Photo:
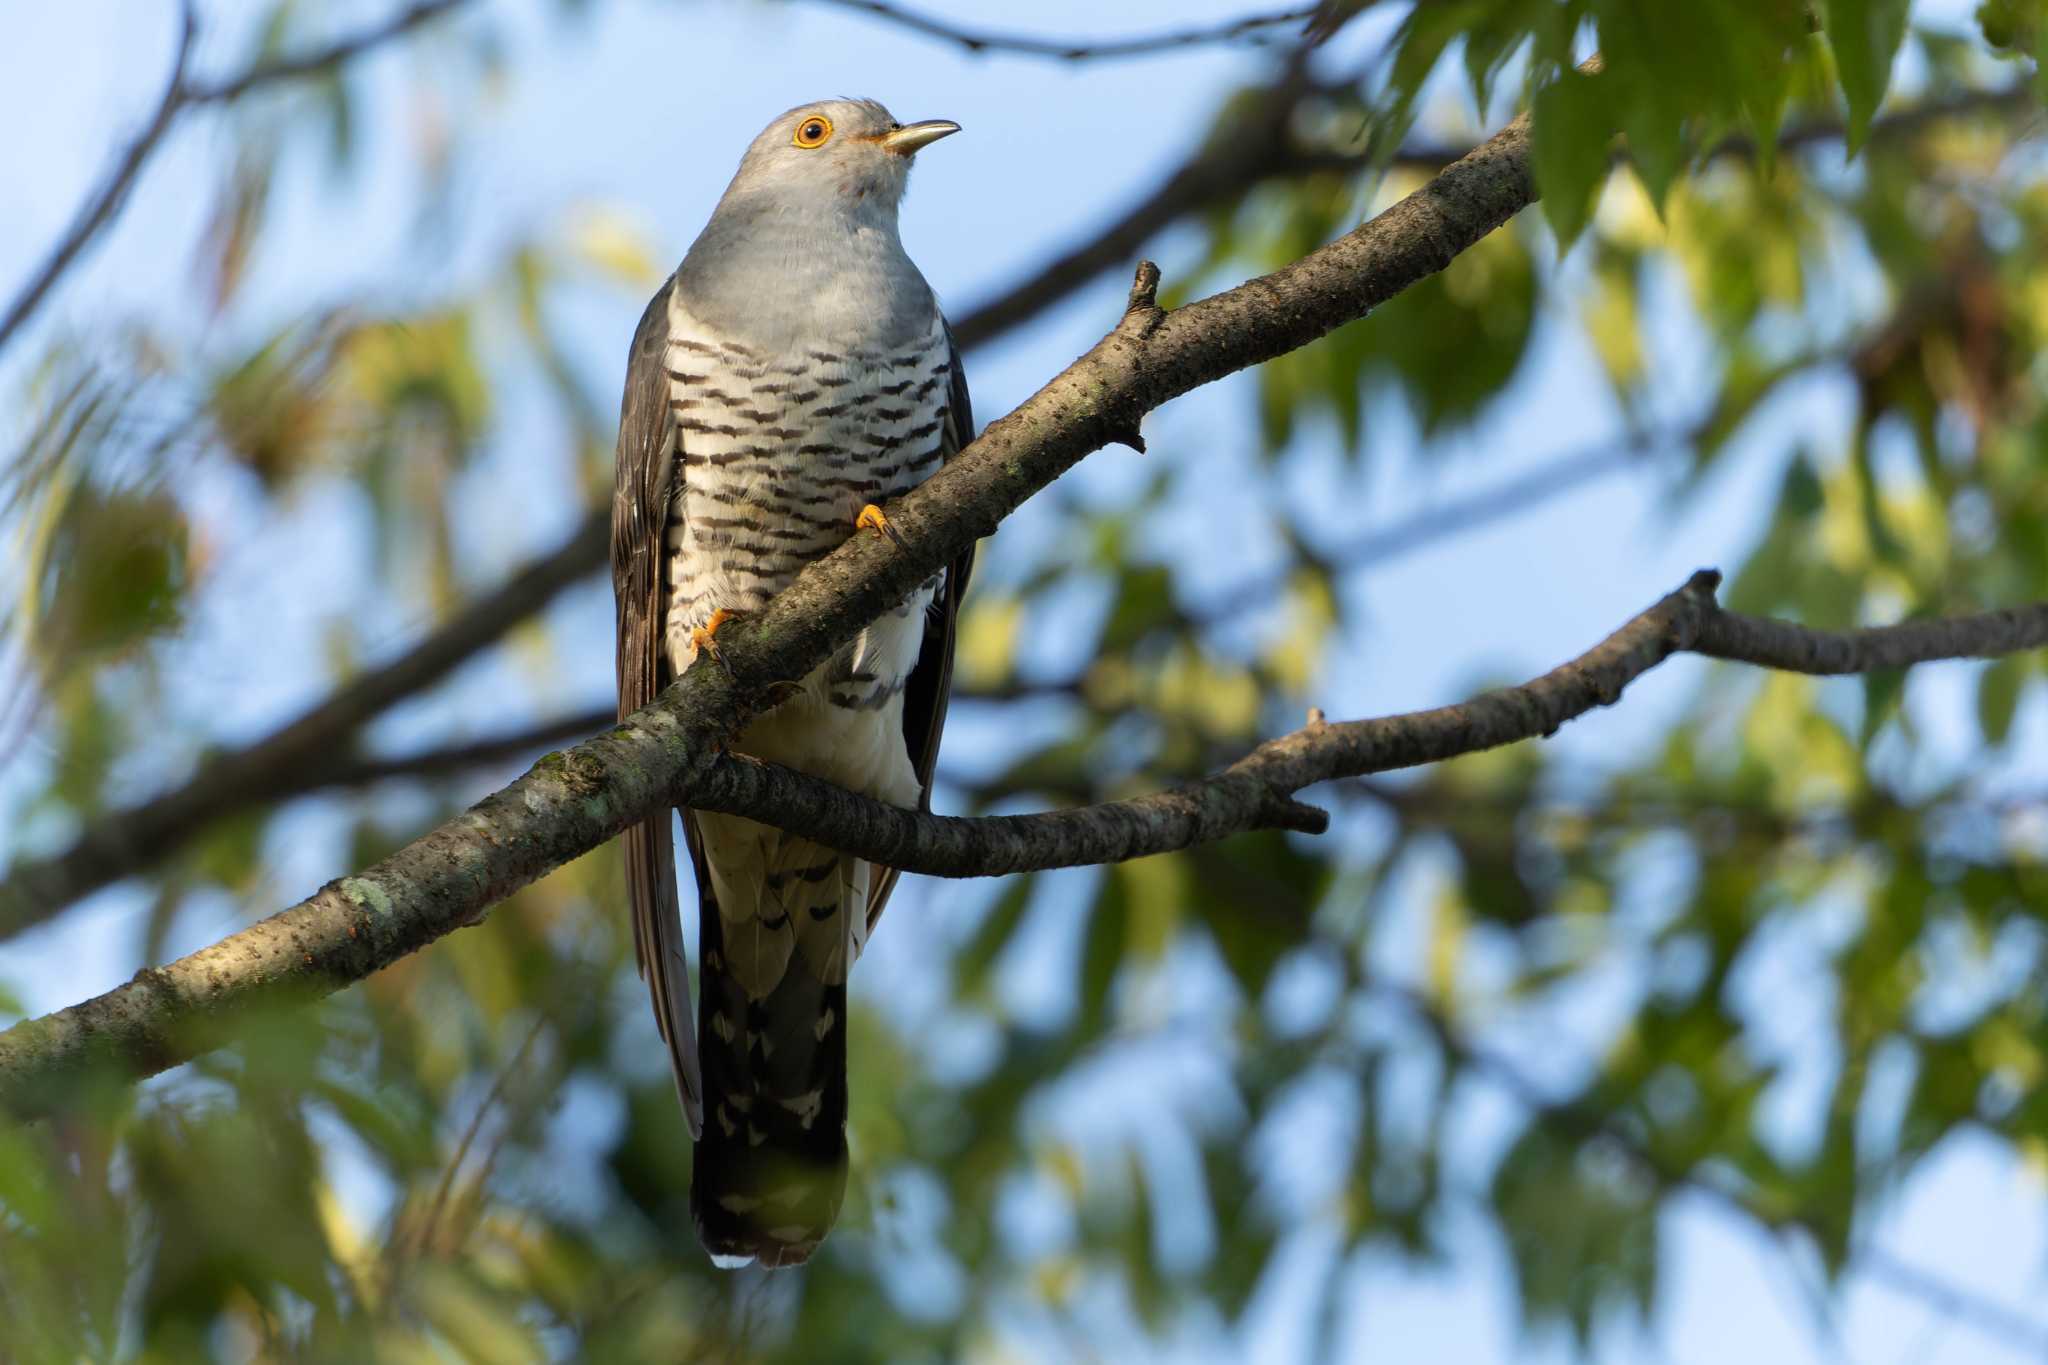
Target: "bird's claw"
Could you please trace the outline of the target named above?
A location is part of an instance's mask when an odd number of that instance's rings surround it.
[[[706,624],[692,630],[690,636],[692,646],[699,656],[707,654],[723,669],[729,679],[734,679],[734,671],[715,640],[715,635],[719,628],[729,621],[740,618],[744,613],[721,608],[714,611]]]
[[[879,534],[885,534],[901,548],[908,548],[906,540],[878,505],[870,503],[862,508],[856,519],[856,528],[875,531]]]

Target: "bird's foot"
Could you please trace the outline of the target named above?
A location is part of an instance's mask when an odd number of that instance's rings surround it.
[[[870,530],[880,534],[885,534],[900,547],[907,548],[907,543],[902,535],[889,520],[878,505],[870,503],[863,507],[856,518],[856,528]]]
[[[690,636],[693,648],[699,656],[707,654],[724,670],[729,678],[733,678],[733,671],[715,640],[715,635],[721,626],[730,621],[742,618],[748,613],[720,608],[714,611],[705,624],[692,630]]]

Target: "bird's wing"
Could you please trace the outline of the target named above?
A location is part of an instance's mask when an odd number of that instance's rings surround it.
[[[633,338],[621,410],[612,523],[611,557],[616,602],[618,714],[622,719],[652,701],[666,680],[664,542],[675,480],[679,475],[679,434],[674,423],[665,368],[672,280],[649,302]],[[622,832],[637,957],[651,996],[659,1029],[668,1047],[681,1101],[694,1138],[702,1129],[702,1088],[676,884],[670,812],[666,808]]]
[[[971,572],[975,552],[972,543],[947,567],[943,589],[931,605],[918,660],[905,684],[903,723],[908,752],[920,784],[920,809],[929,812],[937,758],[949,700],[958,615]],[[969,391],[960,353],[948,326],[945,331],[950,361],[950,379],[941,451],[944,460],[949,460],[975,438]],[[872,931],[901,873],[896,869],[878,867],[868,905],[868,929]]]

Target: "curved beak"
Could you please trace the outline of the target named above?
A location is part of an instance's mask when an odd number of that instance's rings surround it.
[[[947,120],[929,120],[905,125],[882,136],[879,141],[884,149],[902,155],[909,156],[933,142],[960,131],[960,124]]]

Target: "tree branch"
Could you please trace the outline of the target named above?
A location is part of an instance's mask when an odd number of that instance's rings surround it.
[[[4,349],[82,252],[112,219],[178,117],[187,109],[201,105],[227,103],[264,86],[322,74],[366,52],[406,34],[469,0],[418,0],[383,23],[301,55],[258,64],[238,76],[210,82],[188,79],[189,57],[198,26],[191,0],[185,0],[172,74],[149,121],[116,158],[98,186],[81,205],[70,226],[0,317],[0,349]]]
[[[1348,148],[1303,142],[1293,118],[1306,96],[1334,93],[1335,87],[1282,78],[1214,140],[1204,146],[1088,240],[1073,247],[955,321],[955,336],[967,347],[1040,315],[1102,274],[1122,267],[1156,235],[1185,218],[1233,201],[1258,185],[1329,173],[1356,172],[1375,163],[1375,150],[1366,144]],[[2035,108],[2033,93],[2023,84],[1992,90],[1965,91],[1898,109],[1873,121],[1869,146],[1878,147],[1897,142],[1947,119],[1985,114],[2015,115]],[[1387,165],[1432,173],[1468,154],[1471,147],[1410,143],[1387,156]],[[1817,118],[1785,128],[1778,139],[1779,150],[1796,150],[1842,138],[1846,125],[1840,118]],[[1753,157],[1755,141],[1739,134],[1714,145],[1710,157]]]
[[[1406,520],[1368,532],[1309,561],[1314,567],[1347,572],[1389,561],[1531,509],[1638,461],[1656,439],[1648,437],[1598,445],[1565,455],[1502,481],[1496,486],[1425,507]],[[299,769],[290,790],[270,793],[270,801],[323,789],[359,787],[390,780],[443,778],[529,755],[594,734],[616,722],[615,707],[602,705],[540,721],[505,733],[423,748],[412,752],[341,759],[323,769]],[[1185,624],[1194,627],[1213,625],[1270,600],[1284,589],[1292,568],[1228,588],[1220,596],[1184,613]],[[1050,681],[978,687],[955,680],[954,701],[1009,701],[1028,696],[1077,695],[1081,689],[1080,677]],[[1674,434],[1672,440],[1691,440],[1691,434]]]
[[[214,821],[326,786],[360,785],[413,772],[453,771],[531,752],[539,746],[592,733],[613,718],[611,712],[573,734],[547,728],[545,737],[527,744],[520,735],[392,761],[343,756],[358,727],[462,662],[446,650],[452,637],[447,627],[417,645],[420,661],[406,655],[386,666],[395,673],[410,672],[419,661],[438,669],[413,687],[363,690],[366,679],[353,680],[287,729],[217,757],[193,781],[144,803],[102,815],[65,852],[17,867],[0,884],[0,941],[55,916],[70,902],[147,868]],[[1201,204],[1191,201],[1159,220],[1157,206],[1138,215],[1143,230],[1134,238],[1116,228],[1066,255],[1028,281],[1029,306],[1001,300],[966,314],[954,333],[968,350],[1022,324],[1084,285],[1109,264],[1120,264],[1151,234]],[[498,613],[509,600],[524,600],[529,615],[578,578],[603,567],[606,542],[602,516],[596,515],[574,541],[465,611],[492,615],[502,623],[496,634],[461,632],[472,653],[490,644],[525,617]],[[242,78],[203,88],[189,99],[227,100],[261,84],[331,66],[418,24],[462,0],[441,0],[436,4],[415,4],[383,25],[303,58],[254,69]],[[519,582],[545,566],[552,586],[545,593],[524,591]],[[354,716],[351,726],[307,725],[320,714],[334,720]],[[1078,258],[1097,262],[1077,271],[1070,263]]]
[[[260,62],[239,75],[210,82],[195,82],[187,89],[186,100],[190,104],[229,103],[260,87],[321,75],[408,34],[465,4],[470,0],[417,0],[381,22],[304,53]]]
[[[181,13],[180,30],[169,80],[150,119],[115,160],[105,177],[80,207],[67,230],[54,245],[42,265],[30,276],[0,319],[0,350],[4,348],[90,241],[102,230],[125,198],[186,102],[186,73],[198,22],[190,0],[186,0]]]
[[[1252,14],[1224,22],[1119,38],[1095,40],[1069,40],[963,27],[886,0],[810,0],[816,4],[863,13],[902,28],[958,46],[972,55],[995,53],[1073,61],[1153,56],[1194,47],[1249,40],[1260,41],[1273,28],[1305,22],[1317,9],[1313,4],[1269,13]]]

